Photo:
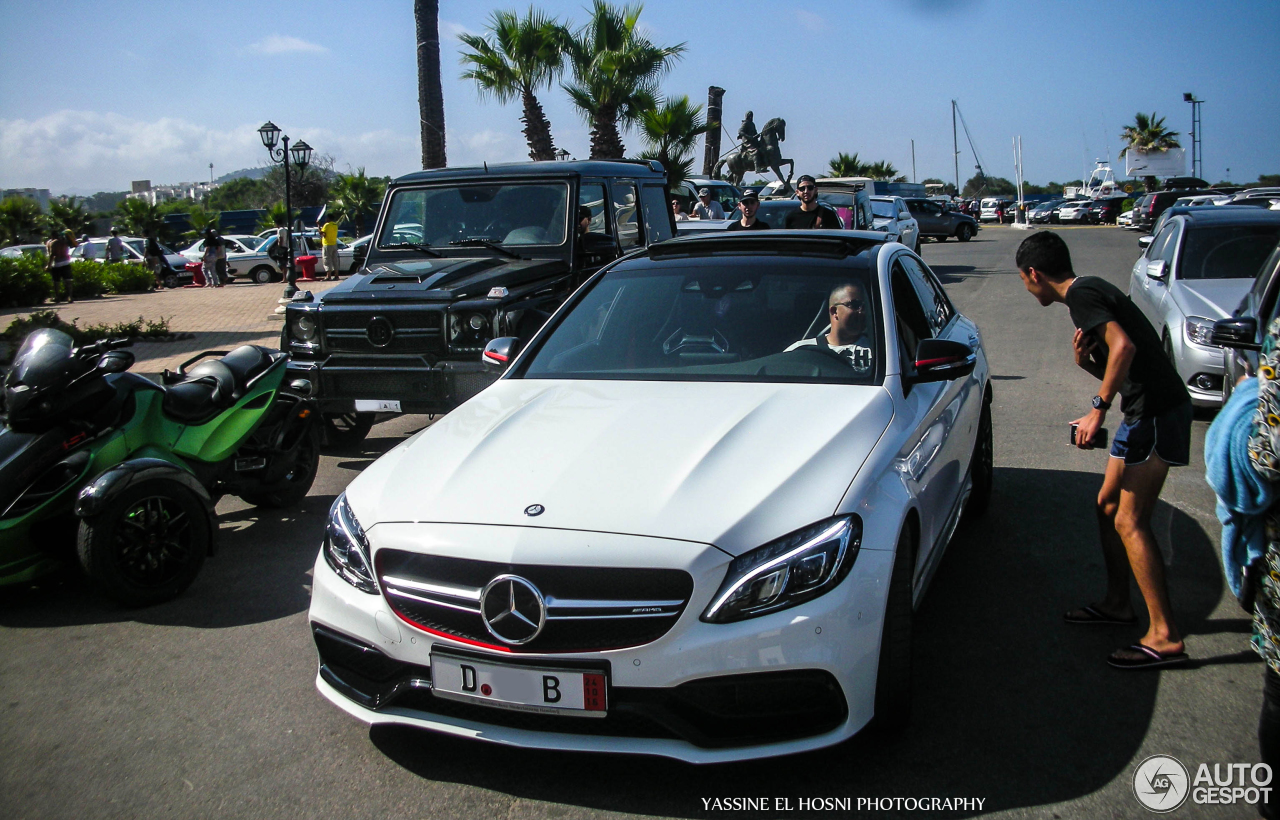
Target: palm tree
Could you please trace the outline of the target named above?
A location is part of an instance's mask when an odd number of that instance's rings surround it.
[[[93,219],[84,209],[82,203],[77,203],[76,198],[72,196],[67,198],[65,202],[51,201],[45,220],[50,229],[55,231],[70,230],[74,236],[79,237],[86,234],[91,226]]]
[[[699,136],[709,131],[709,125],[701,119],[702,105],[691,105],[689,97],[669,98],[659,107],[643,112],[639,120],[639,127],[647,145],[647,150],[641,154],[642,158],[659,161],[667,171],[668,186],[673,187],[687,178],[692,170],[694,159],[692,155]]]
[[[856,152],[851,155],[841,152],[837,156],[829,161],[829,169],[832,177],[859,177],[867,175],[868,164],[860,161]]]
[[[276,229],[280,225],[286,224],[287,220],[286,210],[283,202],[278,202],[265,209],[256,227],[259,232]]]
[[[198,236],[203,234],[210,228],[217,229],[220,221],[220,212],[207,210],[203,205],[195,205],[188,210],[187,218],[191,233]]]
[[[0,245],[20,244],[30,242],[40,237],[41,231],[42,214],[39,204],[32,200],[21,196],[10,196],[0,202]]]
[[[867,166],[865,175],[875,180],[891,180],[899,174],[897,170],[890,162],[878,161]]]
[[[636,28],[643,5],[616,7],[603,0],[593,0],[591,20],[567,39],[565,46],[574,77],[573,84],[562,84],[572,103],[591,127],[591,159],[623,158],[625,150],[619,131],[619,124],[625,127],[637,123],[644,111],[657,107],[658,81],[687,48],[683,43],[668,47],[659,47],[643,36]]]
[[[119,203],[117,210],[119,217],[119,223],[126,233],[141,237],[148,230],[154,231],[157,238],[163,237],[166,227],[161,213],[158,207],[142,199],[128,198]]]
[[[386,185],[382,180],[368,178],[364,168],[360,166],[355,174],[339,175],[330,191],[332,198],[325,212],[339,221],[351,221],[354,225],[358,236],[364,236],[365,215],[376,212],[384,196]]]
[[[568,33],[556,20],[531,7],[523,19],[513,12],[501,11],[492,13],[488,36],[462,34],[458,37],[471,51],[462,53],[462,63],[471,67],[462,73],[462,78],[475,81],[482,96],[491,95],[504,105],[519,97],[523,107],[522,121],[532,160],[555,160],[555,150],[549,122],[535,92],[555,80],[562,70],[564,44]]]
[[[446,167],[444,110],[440,68],[439,25],[439,0],[414,0],[414,12],[416,33],[419,91],[420,126],[423,168],[428,169]]]
[[[1130,148],[1146,151],[1164,151],[1181,147],[1177,139],[1179,132],[1167,130],[1165,126],[1165,119],[1152,112],[1149,116],[1140,112],[1135,114],[1134,124],[1123,127],[1120,137],[1127,143],[1118,156],[1123,160]],[[1147,193],[1156,190],[1157,182],[1156,176],[1144,176],[1143,180]]]

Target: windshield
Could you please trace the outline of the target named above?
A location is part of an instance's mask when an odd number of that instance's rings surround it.
[[[600,279],[563,316],[518,376],[536,379],[595,379],[873,384],[881,377],[878,290],[864,255],[850,259],[721,257],[712,264],[689,265],[688,260],[654,261],[641,259],[619,265]],[[833,301],[837,326],[834,340],[829,336]]]
[[[424,188],[408,188],[397,191],[390,202],[388,215],[378,240],[379,248],[406,243],[426,243],[437,248],[479,240],[510,245],[561,245],[566,239],[568,188],[566,183],[545,182],[486,185],[467,184]]]
[[[1179,264],[1178,277],[1183,280],[1206,279],[1255,279],[1260,268],[1280,239],[1280,225],[1249,225],[1245,226],[1222,226],[1195,228],[1189,231],[1183,247]]]
[[[895,218],[897,215],[897,206],[895,202],[890,200],[871,199],[873,215],[879,218]]]
[[[249,250],[255,250],[264,240],[263,238],[254,236],[238,236],[234,239]]]

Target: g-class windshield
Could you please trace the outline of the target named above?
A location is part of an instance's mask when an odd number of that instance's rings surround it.
[[[471,184],[401,189],[393,195],[378,241],[378,248],[390,249],[421,244],[436,249],[447,249],[451,246],[482,247],[487,243],[515,246],[557,246],[565,243],[568,223],[567,207],[569,192],[567,183],[545,183]]]

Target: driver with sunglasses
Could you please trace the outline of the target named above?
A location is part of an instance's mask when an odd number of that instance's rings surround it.
[[[872,354],[873,350],[867,320],[869,312],[865,290],[859,282],[850,282],[838,286],[831,292],[828,302],[828,313],[830,321],[830,330],[811,339],[802,340],[791,345],[787,351],[811,345],[829,349],[846,359],[856,372],[865,373],[871,369],[873,361]]]
[[[817,200],[816,179],[808,174],[800,176],[797,183],[797,191],[801,206],[798,210],[791,211],[785,218],[785,229],[839,229],[843,227],[839,217],[833,209]]]

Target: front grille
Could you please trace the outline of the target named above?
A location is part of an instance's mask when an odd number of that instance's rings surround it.
[[[608,687],[606,717],[593,719],[516,712],[440,698],[431,693],[431,668],[392,660],[376,649],[317,625],[313,625],[322,678],[347,697],[379,711],[391,706],[432,716],[468,720],[483,724],[536,731],[604,736],[682,739],[701,748],[721,748],[776,742],[813,736],[836,729],[847,718],[847,704],[834,676],[822,670],[785,670],[701,678],[670,688]]]
[[[436,310],[416,310],[412,311],[361,312],[339,311],[324,314],[323,319],[325,342],[330,352],[367,354],[374,353],[388,353],[403,354],[443,352],[443,312]],[[384,332],[388,323],[391,329],[390,339],[386,342],[376,331],[371,342],[369,329],[375,318],[382,319],[380,331]]]
[[[329,382],[325,387],[325,395],[356,399],[435,399],[437,391],[432,387],[438,376],[432,370],[424,369],[419,371],[399,372],[326,372],[325,377]]]
[[[678,569],[575,567],[506,564],[424,555],[396,550],[381,550],[375,559],[384,594],[391,608],[404,619],[424,629],[470,643],[517,652],[584,652],[633,647],[657,640],[673,626],[685,608],[694,586],[690,574]],[[486,627],[480,612],[481,591],[499,575],[516,575],[535,585],[545,601],[546,621],[541,633],[526,643],[511,646],[497,639]]]

